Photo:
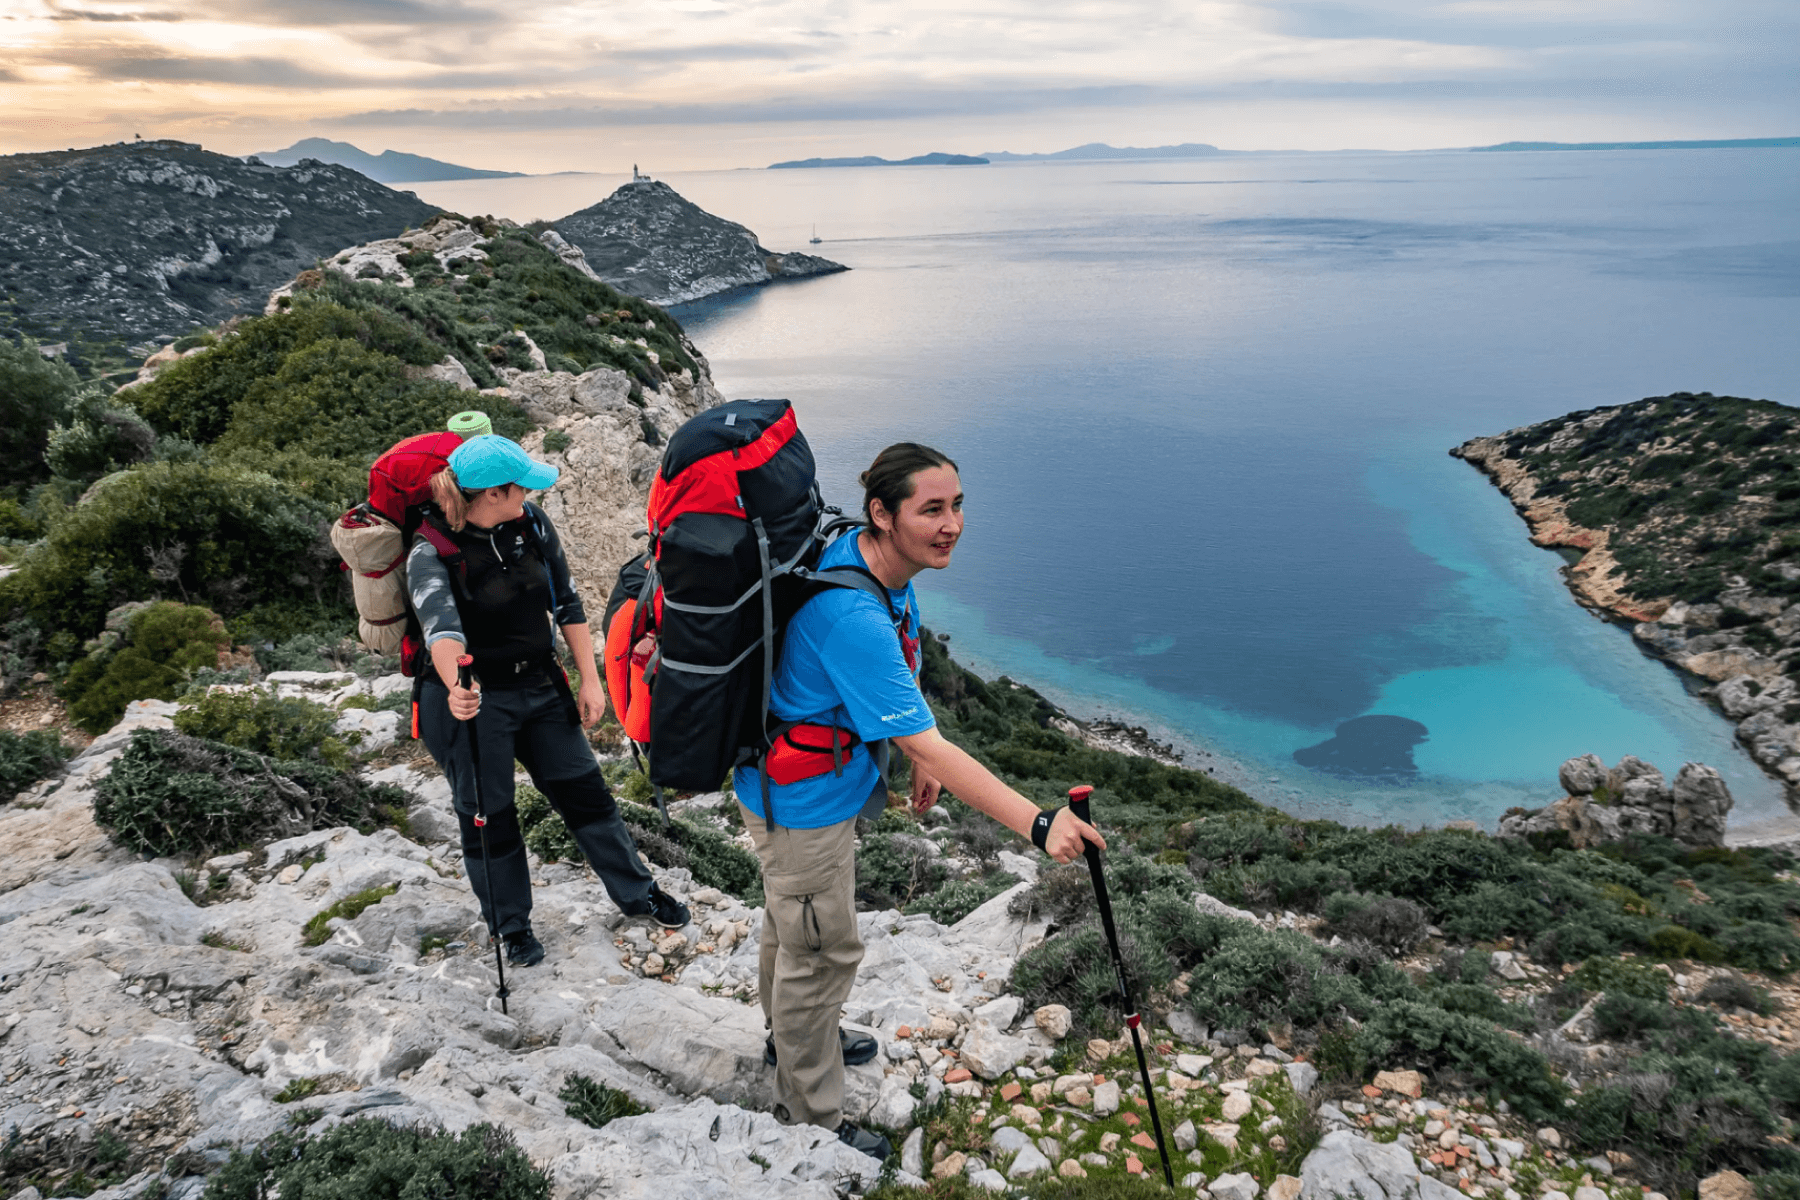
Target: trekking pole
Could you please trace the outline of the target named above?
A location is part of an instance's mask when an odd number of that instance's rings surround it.
[[[494,895],[493,864],[489,856],[485,815],[480,786],[480,757],[474,716],[463,724],[469,747],[477,811],[473,819],[479,834],[486,885],[490,938],[494,946],[498,979],[497,996],[501,1002],[503,1015],[508,1015],[507,1000],[509,993],[505,980],[501,938],[497,929],[498,913]],[[458,686],[466,690],[471,688],[473,657],[465,653],[457,658]]]
[[[1103,930],[1108,944],[1120,994],[1128,1013],[1126,1023],[1131,1035],[1149,1107],[1155,1137],[1167,1186],[1173,1190],[1175,1186],[1142,1039],[1139,1030],[1142,1022],[1133,999],[1117,934],[1108,891],[1104,880],[1099,847],[1084,838],[1084,852],[1096,894]],[[1091,824],[1089,799],[1094,788],[1084,785],[1069,789],[1070,809],[1076,817]]]

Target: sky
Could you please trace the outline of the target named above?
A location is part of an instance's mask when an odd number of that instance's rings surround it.
[[[1791,0],[1116,0],[534,0],[0,0],[0,153],[72,148],[125,139],[172,137],[236,155],[279,148],[316,135],[494,169],[620,171],[634,161],[660,171],[742,167],[813,155],[1056,150],[1091,141],[1144,146],[1203,141],[1231,149],[1419,149],[1523,140],[1579,141],[1800,135],[1800,5]]]

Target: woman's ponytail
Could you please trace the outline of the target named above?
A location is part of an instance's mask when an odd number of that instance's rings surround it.
[[[466,524],[468,515],[468,502],[454,472],[447,467],[432,477],[430,483],[433,501],[441,512],[447,524],[452,531],[460,532]]]

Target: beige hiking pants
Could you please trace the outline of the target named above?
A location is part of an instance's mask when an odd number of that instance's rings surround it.
[[[765,893],[765,913],[760,946],[760,999],[777,1051],[774,1115],[785,1124],[812,1124],[835,1130],[843,1119],[844,1071],[839,1033],[842,1006],[851,991],[864,950],[857,928],[855,908],[854,819],[821,829],[795,830],[778,825],[771,834],[760,816],[739,805],[761,864]]]

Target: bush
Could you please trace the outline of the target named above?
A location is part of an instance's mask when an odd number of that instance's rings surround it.
[[[165,601],[147,606],[130,617],[125,628],[122,648],[112,651],[100,647],[72,667],[61,689],[71,721],[87,732],[98,736],[118,722],[130,702],[142,699],[174,700],[182,693],[188,673],[200,668],[217,666],[219,650],[229,641],[220,620],[207,609]]]
[[[1397,955],[1404,955],[1426,939],[1428,923],[1423,910],[1413,902],[1395,897],[1379,897],[1348,893],[1335,893],[1326,899],[1321,911],[1331,931],[1347,938],[1360,937]]]
[[[1699,992],[1697,997],[1700,1001],[1714,1005],[1722,1009],[1742,1008],[1767,1017],[1775,1011],[1775,1002],[1766,990],[1756,987],[1735,971],[1710,980]]]
[[[195,463],[153,463],[109,476],[78,506],[53,516],[47,536],[21,556],[18,572],[0,582],[0,608],[20,607],[47,631],[65,630],[84,638],[97,633],[107,612],[122,602],[155,595],[208,598],[215,610],[228,617],[263,597],[338,594],[334,553],[323,535],[333,507],[305,498],[268,475],[246,469]]]
[[[1424,1067],[1432,1073],[1457,1077],[1500,1098],[1532,1120],[1550,1120],[1560,1115],[1565,1092],[1541,1054],[1517,1041],[1488,1021],[1414,1001],[1394,1000],[1377,1007],[1351,1041],[1353,1050],[1368,1070],[1378,1065],[1408,1063]]]
[[[352,825],[364,832],[404,818],[405,794],[388,785],[369,785],[353,775],[321,764],[281,763],[235,747],[167,731],[136,730],[127,749],[94,791],[94,817],[122,846],[160,856],[215,854],[236,849],[258,839],[280,838],[335,825]]]
[[[1205,960],[1204,969],[1196,972],[1190,984],[1190,1009],[1203,1021],[1215,1026],[1261,1030],[1280,1024],[1336,1025],[1346,1017],[1362,1017],[1368,1011],[1369,999],[1354,979],[1328,969],[1326,957],[1311,939],[1290,931],[1253,931],[1246,925],[1243,932],[1229,939]]]
[[[595,1129],[603,1128],[614,1119],[644,1114],[652,1110],[632,1099],[626,1092],[598,1083],[585,1075],[570,1073],[558,1093],[558,1098],[565,1104],[567,1115]]]
[[[1604,992],[1610,995],[1621,995],[1659,1002],[1666,1001],[1671,978],[1664,972],[1641,960],[1625,958],[1597,957],[1586,962],[1566,979],[1569,985],[1587,993]]]
[[[50,433],[45,454],[47,465],[54,475],[84,487],[103,476],[128,465],[153,458],[158,435],[129,406],[113,399],[103,388],[88,387],[75,398],[64,420]]]
[[[874,833],[863,838],[855,853],[857,898],[879,909],[904,908],[915,898],[935,891],[946,879],[946,869],[935,858],[936,847],[922,836]]]
[[[332,733],[338,714],[324,705],[301,698],[283,698],[268,690],[256,689],[245,691],[212,691],[181,707],[174,718],[175,729],[188,736],[221,742],[280,760],[316,759],[343,770],[350,762],[349,748]]]
[[[0,729],[0,800],[7,800],[57,771],[68,758],[68,750],[57,733],[43,730],[20,733]]]
[[[40,481],[49,474],[43,460],[48,438],[56,422],[62,418],[81,383],[78,374],[65,363],[44,357],[33,344],[21,337],[15,342],[0,340],[0,460],[8,464],[8,483],[23,485]]]
[[[1767,1102],[1750,1083],[1720,1070],[1718,1063],[1707,1056],[1652,1054],[1641,1056],[1606,1084],[1585,1089],[1561,1123],[1583,1150],[1626,1148],[1652,1182],[1668,1188],[1671,1194],[1691,1192],[1700,1178],[1726,1168],[1758,1174],[1776,1123]]]
[[[924,897],[909,904],[905,911],[909,913],[924,913],[940,924],[948,926],[954,924],[989,900],[999,895],[1018,882],[1016,877],[1004,871],[995,871],[981,878],[955,881],[946,884]]]
[[[619,799],[619,814],[642,854],[663,868],[688,868],[697,884],[720,889],[754,906],[763,902],[758,860],[722,832],[682,818],[672,819],[666,831],[659,812]],[[544,795],[534,787],[520,786],[514,794],[526,845],[545,862],[567,861],[585,863],[580,848]]]
[[[510,1133],[487,1123],[473,1125],[460,1132],[397,1127],[376,1118],[357,1118],[338,1125],[315,1138],[290,1132],[279,1133],[249,1151],[234,1150],[228,1162],[209,1178],[203,1200],[260,1200],[278,1193],[286,1200],[549,1200],[550,1180],[519,1150]]]

